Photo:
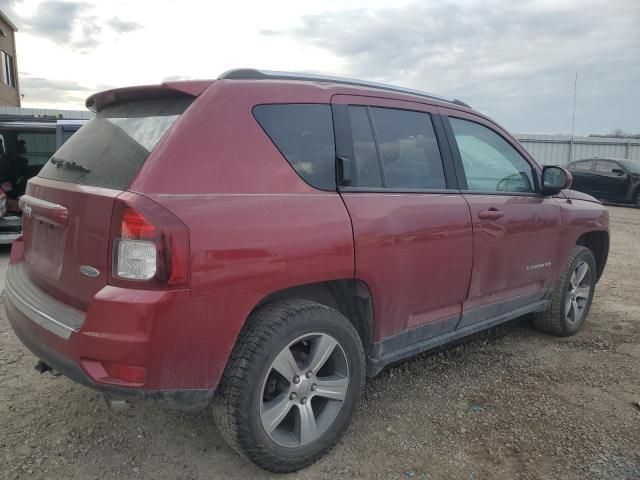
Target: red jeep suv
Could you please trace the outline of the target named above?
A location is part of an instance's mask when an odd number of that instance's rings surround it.
[[[87,104],[97,115],[56,152],[22,196],[24,236],[13,244],[6,284],[8,318],[21,341],[39,357],[41,369],[51,368],[114,399],[159,399],[181,409],[213,406],[221,435],[238,451],[263,468],[280,472],[297,470],[316,460],[337,442],[351,419],[366,375],[374,376],[386,365],[525,314],[532,314],[534,325],[554,335],[573,335],[584,323],[609,251],[608,212],[595,198],[569,190],[572,176],[559,167],[540,167],[509,133],[460,101],[391,86],[336,78],[244,69],[227,72],[214,81],[188,81],[111,90],[88,97]]]

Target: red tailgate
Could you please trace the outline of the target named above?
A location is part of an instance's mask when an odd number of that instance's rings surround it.
[[[29,182],[26,194],[20,201],[23,212],[23,238],[28,272],[31,279],[45,291],[63,302],[85,310],[93,297],[107,282],[110,219],[115,197],[122,191],[49,180],[36,177]],[[96,274],[88,266],[98,271],[97,276],[90,276],[80,271],[82,266],[85,272]]]

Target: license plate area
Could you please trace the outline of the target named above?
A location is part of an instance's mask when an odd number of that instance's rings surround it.
[[[66,232],[66,228],[32,218],[24,218],[25,257],[28,263],[33,270],[37,271],[40,276],[51,281],[55,281],[60,278],[63,262],[65,248]]]

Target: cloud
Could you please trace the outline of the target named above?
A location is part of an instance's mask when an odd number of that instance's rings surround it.
[[[81,53],[90,53],[102,43],[102,33],[106,30],[119,34],[129,33],[141,28],[140,24],[117,17],[113,17],[107,20],[102,19],[94,13],[95,6],[87,2],[76,2],[64,0],[45,0],[38,4],[33,14],[29,16],[21,16],[16,13],[15,6],[19,3],[15,0],[6,0],[0,4],[18,24],[19,28],[35,36],[47,39],[57,44],[65,46]]]
[[[49,39],[55,42],[60,42],[64,43],[69,42],[74,28],[74,24],[80,20],[80,15],[86,11],[89,5],[85,3],[79,3],[56,0],[46,0],[39,4],[34,15],[26,19],[22,19],[28,29],[35,34]],[[83,33],[89,33],[90,36],[92,31],[85,31],[84,25],[82,25]]]
[[[71,47],[81,53],[89,53],[99,46],[100,42],[100,33],[102,32],[102,28],[98,22],[98,17],[84,17],[78,22],[80,34],[71,42]]]
[[[83,105],[86,98],[93,93],[94,89],[90,88],[72,80],[54,80],[36,76],[32,76],[23,72],[20,78],[20,89],[21,93],[31,106],[40,104],[48,106],[67,105],[72,104]],[[106,86],[101,86],[100,90],[108,89]]]
[[[40,77],[33,77],[28,74],[24,73],[21,82],[22,89],[45,89],[55,91],[89,91],[89,88],[71,80],[53,80]]]
[[[192,78],[193,77],[182,75],[170,75],[172,76],[167,76],[161,79],[161,83],[167,82],[171,82],[187,80],[191,80]]]
[[[640,44],[637,21],[640,16],[640,2],[629,0],[607,2],[545,3],[496,1],[465,3],[448,0],[436,2],[423,2],[392,8],[368,9],[364,8],[302,16],[299,28],[260,32],[269,36],[280,35],[332,53],[347,66],[346,75],[409,86],[460,98],[485,111],[517,130],[566,130],[569,125],[574,73],[580,74],[578,88],[579,113],[597,116],[602,103],[625,104],[621,108],[609,109],[622,117],[619,124],[631,124],[640,132],[640,122],[626,95],[632,95],[639,102],[640,67],[636,59]],[[597,122],[591,122],[593,126],[583,128],[600,128]]]
[[[141,28],[142,26],[136,22],[123,20],[117,17],[112,17],[107,23],[111,29],[118,33],[127,33],[132,32]]]
[[[18,2],[17,0],[0,0],[0,9],[14,24],[18,23],[15,20],[17,17],[14,7]]]

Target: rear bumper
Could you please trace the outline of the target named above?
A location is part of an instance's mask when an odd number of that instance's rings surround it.
[[[95,294],[86,312],[74,309],[47,294],[31,281],[22,253],[22,241],[14,243],[5,288],[7,292],[5,306],[10,324],[22,342],[40,359],[72,380],[117,398],[160,400],[176,408],[195,409],[207,405],[212,398],[242,324],[262,295],[255,292],[229,292],[193,297],[188,290],[163,291],[128,289],[107,285]],[[131,369],[144,373],[135,379],[120,372]]]
[[[39,340],[29,332],[26,322],[18,320],[19,313],[13,310],[14,306],[9,299],[7,305],[7,312],[10,323],[19,339],[33,354],[52,368],[75,382],[115,398],[131,400],[152,400],[160,402],[169,407],[181,410],[197,410],[205,407],[210,403],[215,390],[148,390],[127,388],[96,382],[75,362],[54,349],[46,343]]]
[[[79,329],[84,323],[85,319],[84,313],[59,301],[43,292],[30,280],[25,267],[25,262],[10,264],[7,270],[6,287],[6,293],[8,301],[25,316],[45,329],[61,338],[68,339],[74,331]]]

